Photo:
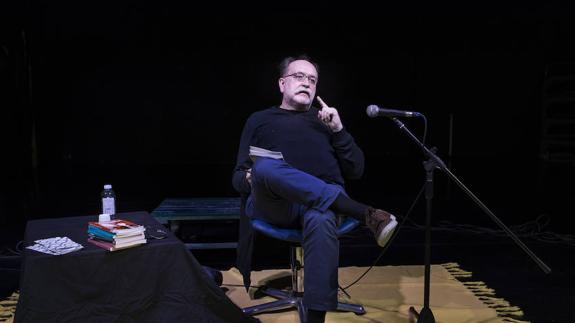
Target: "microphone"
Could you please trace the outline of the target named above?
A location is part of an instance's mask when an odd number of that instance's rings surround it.
[[[376,105],[369,105],[366,110],[367,115],[372,118],[381,116],[388,117],[419,117],[423,115],[418,112],[407,111],[390,109],[381,108]]]

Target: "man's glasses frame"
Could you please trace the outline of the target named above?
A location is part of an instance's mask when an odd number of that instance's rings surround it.
[[[298,72],[283,76],[283,78],[292,77],[299,82],[304,82],[306,78],[308,78],[307,79],[311,85],[316,85],[318,80],[317,79],[315,76],[311,76],[301,72]]]

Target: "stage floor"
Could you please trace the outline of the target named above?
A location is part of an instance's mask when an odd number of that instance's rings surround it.
[[[575,250],[571,240],[567,239],[561,243],[542,242],[534,237],[521,238],[553,271],[548,275],[544,274],[534,262],[509,238],[500,233],[496,235],[484,232],[475,232],[460,230],[434,230],[432,237],[432,264],[458,263],[461,269],[472,272],[472,280],[483,282],[495,291],[495,297],[501,298],[518,307],[524,312],[524,320],[535,322],[575,322],[572,306],[575,302],[575,275],[573,255]],[[402,228],[390,247],[377,263],[376,266],[392,266],[423,265],[423,248],[424,232],[411,226]],[[381,251],[364,228],[356,231],[350,236],[341,240],[340,265],[344,267],[357,266],[365,267],[374,263]],[[280,242],[260,236],[255,243],[254,270],[285,269],[289,263],[287,246]],[[220,250],[192,250],[193,254],[201,264],[225,271],[235,266],[235,249],[222,249]],[[17,286],[18,276],[11,270],[9,276],[4,270],[3,283],[7,280],[14,280],[13,286]],[[9,264],[13,267],[17,263],[13,261]]]

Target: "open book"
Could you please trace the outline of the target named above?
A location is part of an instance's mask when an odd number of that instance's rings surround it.
[[[249,155],[252,160],[253,160],[257,157],[266,157],[276,159],[283,159],[283,156],[281,152],[273,151],[272,151],[258,147],[252,146],[250,146],[250,150]]]

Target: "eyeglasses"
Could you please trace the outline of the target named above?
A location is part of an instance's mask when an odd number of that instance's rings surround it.
[[[284,78],[288,77],[292,77],[299,82],[304,82],[306,78],[307,78],[310,84],[315,86],[317,83],[317,78],[314,76],[307,75],[303,73],[299,72],[295,73],[284,76]]]

